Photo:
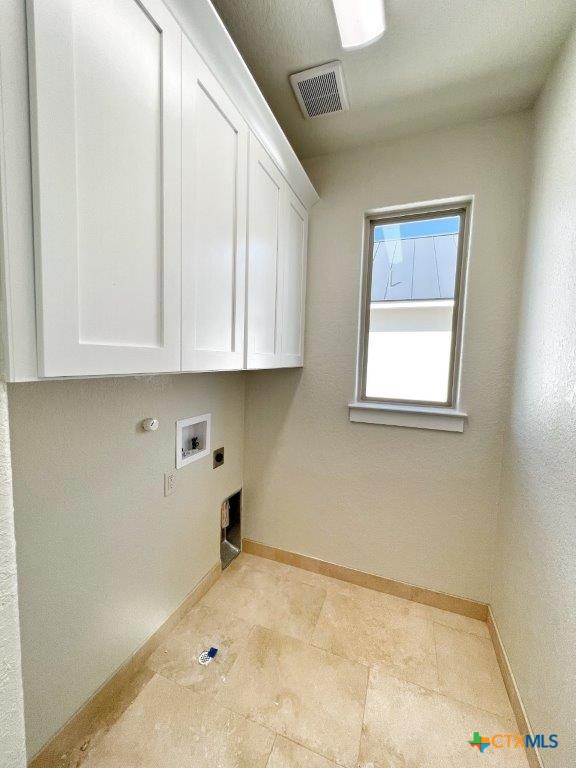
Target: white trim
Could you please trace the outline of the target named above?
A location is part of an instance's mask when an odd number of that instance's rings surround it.
[[[467,203],[472,203],[475,195],[469,194],[452,197],[420,201],[394,205],[370,209],[366,212],[366,218],[375,218],[389,214],[396,214],[400,217],[406,214],[419,213],[425,213],[433,209],[434,211],[441,212],[443,208],[450,209],[463,205]]]
[[[467,414],[459,409],[427,406],[381,403],[354,402],[349,404],[349,417],[351,422],[355,422],[415,428],[442,431],[458,432],[462,433],[467,419]]]
[[[389,301],[383,300],[370,302],[370,310],[405,309],[415,309],[444,308],[454,308],[454,300],[450,299],[441,300],[409,300]]]
[[[208,413],[203,415],[179,420],[176,423],[176,469],[180,469],[193,462],[209,455],[211,450],[211,414]],[[202,423],[206,423],[205,441],[204,447],[191,453],[185,457],[183,453],[183,430],[187,427]]]
[[[468,263],[470,256],[471,234],[474,206],[474,195],[395,206],[365,211],[364,218],[360,289],[358,308],[357,362],[356,367],[354,402],[349,404],[351,421],[457,432],[463,432],[466,413],[460,410],[463,360],[463,342],[466,316]],[[388,302],[371,302],[372,242],[372,222],[379,217],[393,220],[396,215],[401,220],[408,214],[421,215],[452,211],[457,207],[463,208],[463,227],[460,233],[459,258],[460,269],[458,302],[450,300],[457,308],[458,321],[454,329],[456,336],[452,366],[453,381],[450,406],[430,406],[420,403],[397,403],[386,401],[370,401],[364,400],[369,328],[369,314],[376,305]],[[394,304],[412,303],[407,301]]]

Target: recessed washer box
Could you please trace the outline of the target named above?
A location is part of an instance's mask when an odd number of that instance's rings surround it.
[[[211,447],[211,413],[199,416],[193,417],[186,419],[178,420],[176,424],[176,467],[181,468],[190,463],[206,456],[210,453]]]

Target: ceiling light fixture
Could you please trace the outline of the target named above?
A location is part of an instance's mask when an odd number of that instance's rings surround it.
[[[358,49],[372,44],[382,36],[385,30],[384,0],[332,0],[335,12],[343,49]]]

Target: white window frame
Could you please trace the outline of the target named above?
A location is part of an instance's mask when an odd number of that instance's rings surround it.
[[[467,282],[473,202],[473,198],[468,196],[401,206],[397,206],[368,211],[365,215],[358,334],[356,380],[354,401],[349,404],[350,421],[457,432],[463,432],[467,416],[462,406],[461,395],[462,362]],[[422,218],[447,215],[459,215],[462,222],[460,231],[454,303],[452,353],[451,351],[449,397],[445,403],[437,403],[368,398],[365,394],[365,388],[370,318],[373,242],[374,227],[382,224],[399,223]]]

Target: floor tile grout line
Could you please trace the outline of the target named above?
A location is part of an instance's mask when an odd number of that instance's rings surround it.
[[[505,719],[506,720],[514,720],[514,716],[512,710],[510,715],[507,715],[500,712],[495,712],[475,704],[471,704],[471,703],[450,695],[440,690],[435,691],[425,688],[425,689],[432,693],[435,693],[445,699],[450,700],[492,716]]]
[[[260,570],[246,563],[247,570],[256,571],[271,577],[275,580],[286,580],[286,578],[296,581],[301,585],[322,589],[324,596],[310,632],[306,638],[283,635],[301,642],[315,649],[353,664],[360,665],[368,669],[366,688],[364,700],[363,724],[365,720],[366,706],[369,686],[369,676],[374,665],[351,659],[320,646],[313,642],[314,635],[330,594],[329,590],[320,584],[310,584],[297,578],[297,573],[279,574],[264,570]],[[389,671],[391,676],[410,683],[446,699],[455,701],[493,716],[509,719],[509,716],[485,708],[448,694],[440,690],[440,673],[438,661],[438,644],[436,627],[442,627],[467,636],[476,637],[485,640],[483,636],[449,624],[445,624],[430,617],[424,616],[418,616],[431,625],[433,632],[434,649],[438,684],[437,689],[415,683]],[[251,623],[248,637],[252,634],[256,626],[261,626],[269,631],[284,635],[276,629],[265,627],[259,624]],[[229,675],[238,661],[237,656],[228,672]],[[218,608],[217,604],[208,600],[207,604]],[[359,588],[368,593],[372,590]],[[394,606],[390,606],[391,610],[394,610]],[[241,618],[237,614],[231,614]],[[300,745],[307,749],[306,745]]]
[[[323,588],[308,584],[302,582],[301,586],[306,586],[312,589],[320,589],[324,592],[324,596],[321,607],[310,634],[310,639],[314,632],[327,596],[327,591]],[[222,606],[205,599],[210,593],[212,586],[209,591],[203,596],[199,602],[204,601],[207,606],[216,609],[220,608]],[[264,570],[259,570],[256,568],[252,568],[249,566],[243,566],[253,571],[255,570],[259,573],[267,575],[279,580],[282,581],[282,579],[274,574]],[[240,620],[246,621],[245,617],[241,616],[237,613],[231,610],[230,615]],[[297,636],[294,635],[290,635],[283,633],[278,633],[305,642],[309,641]],[[194,605],[190,612],[194,609]],[[184,619],[188,613],[182,618]],[[264,626],[263,624],[258,626]]]
[[[324,595],[324,599],[321,607],[315,620],[314,625],[310,634],[308,644],[312,647],[316,647],[313,642],[314,635],[319,623],[320,619],[328,598],[327,590],[323,590],[325,594]]]
[[[191,692],[213,697],[215,696],[216,691],[210,691],[206,692],[196,691],[190,686],[184,685],[178,681],[172,678],[167,676],[162,672],[148,666],[148,662],[153,654],[149,658],[145,660],[144,665],[147,670],[156,675],[158,675],[186,690],[190,690]],[[247,641],[256,626],[262,626],[253,623],[245,622],[250,627],[244,639],[240,641],[240,646]],[[240,647],[235,659],[226,673],[226,677],[228,677],[238,661],[242,647]],[[222,685],[224,686],[226,682],[222,681]],[[235,614],[231,614],[236,618],[238,618]]]
[[[489,635],[482,635],[471,632],[464,629],[454,627],[449,624],[445,624],[441,621],[437,621],[434,619],[427,619],[435,625],[441,626],[448,629],[470,636],[490,641]],[[481,622],[483,624],[487,627],[487,623]]]
[[[368,693],[370,685],[370,680],[372,671],[369,666],[366,682],[366,689],[364,699],[364,705],[363,709],[361,726],[360,731],[360,736],[358,745],[357,762],[358,766],[360,763],[360,758],[362,743],[362,738],[364,733],[364,729],[366,721],[366,711],[367,707]]]
[[[482,639],[486,639],[481,636],[458,629],[426,617],[420,617],[432,625],[435,655],[436,661],[436,669],[438,684],[438,688],[431,688],[409,680],[399,675],[395,675],[392,671],[388,671],[391,676],[404,681],[431,692],[494,716],[509,719],[507,715],[495,712],[485,708],[450,695],[440,690],[440,670],[438,662],[438,654],[437,641],[435,627],[438,625],[456,632]],[[256,623],[252,623],[248,634],[248,638],[252,633],[254,628],[258,626],[282,636],[287,637],[302,642],[310,647],[352,664],[356,664],[368,669],[369,675],[372,668],[377,662],[370,664],[355,660],[350,659],[347,657],[322,647],[313,642],[313,637],[321,615],[322,611],[329,596],[328,591],[324,589],[325,596],[317,618],[313,628],[307,640],[280,632],[276,629],[273,629]],[[259,573],[270,575],[274,578],[280,578],[276,575],[264,570],[260,570]],[[238,660],[238,655],[227,674],[231,673]],[[257,570],[259,569],[246,565],[249,570]],[[301,581],[300,583],[305,586],[314,586]],[[369,592],[375,591],[366,588],[358,587]],[[237,618],[242,619],[238,614],[230,613]],[[211,592],[209,590],[202,599],[204,599]],[[213,607],[218,608],[219,606],[212,604]],[[210,605],[209,601],[206,605]],[[405,601],[409,603],[412,601]]]
[[[306,641],[301,638],[295,637],[292,635],[288,635],[277,630],[260,624],[254,624],[253,627],[258,627],[267,631],[273,633],[282,637],[290,639],[308,646],[312,649],[316,650],[327,655],[348,663],[352,665],[357,665],[363,668],[369,668],[369,665],[359,661],[353,660],[322,647]]]
[[[367,704],[372,670],[378,663],[368,664],[343,656],[313,643],[312,639],[328,600],[333,593],[320,584],[315,585],[294,579],[300,585],[322,590],[324,596],[308,639],[287,635],[277,629],[268,627],[258,623],[250,622],[230,610],[229,615],[245,622],[249,629],[242,641],[241,652],[237,654],[225,676],[232,673],[239,659],[245,656],[247,643],[257,627],[261,627],[268,632],[294,640],[334,658],[338,658],[352,665],[367,668],[365,693],[357,755],[356,766],[359,761],[366,718]],[[217,696],[221,688],[218,684],[217,689],[206,692],[209,701],[244,721],[250,722],[272,735],[270,750],[266,759],[268,766],[279,736],[342,768],[351,767],[316,751],[306,744],[302,744],[294,738],[289,737],[258,720],[223,703]],[[436,688],[431,688],[395,675],[393,671],[386,670],[390,676],[403,681],[434,694],[440,699],[455,702],[474,710],[513,722],[513,714],[507,715],[489,710],[444,692]],[[438,657],[438,641],[436,628],[444,628],[463,635],[476,637],[485,640],[482,636],[424,616],[418,616],[432,626],[438,685],[440,685]],[[150,673],[158,675],[183,689],[199,695],[203,693],[167,677],[162,673],[148,667]],[[248,571],[256,571],[270,577],[275,581],[285,581],[285,577],[246,565]],[[211,610],[221,608],[220,604],[208,600],[204,605]],[[180,623],[184,621],[201,601],[197,602],[182,618]],[[357,587],[365,592],[375,592],[367,588]],[[176,626],[169,635],[175,634]],[[210,589],[202,599],[209,595]],[[389,609],[394,612],[394,606]],[[223,681],[223,688],[227,684]]]
[[[246,714],[238,711],[234,709],[227,704],[221,702],[217,699],[215,699],[215,703],[222,708],[240,718],[248,721],[260,727],[269,732],[275,736],[282,735],[270,727],[265,724],[258,721]]]
[[[309,635],[305,638],[299,637],[278,631],[260,624],[252,624],[252,627],[256,626],[260,626],[271,631],[275,631],[284,636],[299,640],[307,644],[312,645],[311,641],[328,595],[326,590],[320,587],[302,582],[297,582],[304,586],[314,589],[319,589],[325,594],[319,611]],[[280,580],[283,580],[277,575],[265,570],[259,570],[248,565],[244,565],[248,569]],[[218,604],[210,602],[210,600],[206,600],[205,605],[217,609],[222,607]],[[241,616],[237,613],[231,610],[230,615],[240,620],[246,621],[245,617]],[[203,601],[210,593],[211,589],[202,597]]]
[[[366,683],[357,754],[357,759],[354,763],[354,768],[358,768],[366,718],[368,697],[372,672],[379,662],[369,664],[343,656],[313,643],[313,638],[328,600],[333,593],[320,584],[316,585],[297,580],[289,575],[293,582],[298,581],[299,585],[322,589],[324,597],[315,619],[310,634],[305,638],[284,634],[283,632],[246,619],[233,611],[228,612],[231,617],[241,620],[248,626],[248,631],[242,639],[239,650],[225,676],[230,677],[240,658],[245,658],[247,644],[258,627],[278,636],[288,638],[331,657],[340,659],[352,665],[367,668]],[[280,737],[342,768],[352,768],[350,766],[316,751],[307,744],[303,744],[296,739],[278,731],[243,712],[239,712],[219,699],[219,693],[228,683],[224,679],[221,686],[217,677],[217,686],[214,690],[203,692],[182,684],[149,667],[146,668],[153,674],[157,675],[183,689],[199,695],[205,695],[207,700],[244,721],[252,723],[272,735],[270,751],[265,759],[265,751],[261,753],[266,762],[261,764],[268,766],[272,755]],[[456,702],[468,708],[494,717],[501,718],[515,725],[512,712],[508,715],[486,709],[440,690],[439,645],[439,637],[437,633],[441,628],[451,630],[460,634],[485,640],[489,639],[463,629],[457,628],[428,617],[421,616],[432,628],[438,688],[431,688],[401,677],[390,670],[385,670],[390,676],[435,695],[440,700]],[[246,565],[247,570],[256,571],[271,577],[275,580],[287,580],[278,575]],[[204,604],[211,610],[223,607],[217,601],[208,601]],[[193,606],[181,620],[182,622],[197,606]],[[367,592],[375,592],[366,588],[357,587]],[[168,637],[175,633],[175,627]],[[210,594],[210,589],[203,598]],[[148,658],[143,664],[146,666]]]
[[[437,622],[433,622],[433,632],[437,663],[437,674],[439,687],[437,692],[441,695],[467,705],[472,706],[484,712],[500,717],[504,717],[508,720],[508,715],[497,713],[480,706],[463,701],[440,690],[442,684],[440,678],[440,666],[438,662],[438,648],[436,632],[436,626],[440,626],[470,636],[470,633],[443,625]],[[501,672],[496,657],[495,658],[498,674],[498,678],[501,683],[507,702],[513,712],[512,704]],[[495,653],[491,639],[472,634],[471,636],[481,640],[487,640],[488,644],[493,652]]]
[[[292,635],[273,629],[262,624],[254,623],[250,623],[251,628],[249,634],[250,634],[253,628],[257,626],[276,632],[282,636],[291,638],[306,643],[308,642],[300,637]],[[230,610],[229,615],[238,620],[241,620],[247,623],[246,618]],[[215,608],[222,607],[217,605],[209,603],[205,603],[210,607]]]
[[[438,687],[440,687],[441,682],[440,679],[440,668],[438,658],[438,646],[436,634],[435,623],[436,622],[432,621],[432,631],[435,657],[436,661],[436,678]]]
[[[269,768],[270,764],[270,761],[276,745],[278,738],[278,734],[274,732],[274,738],[272,742],[272,746],[267,758],[265,768]]]
[[[308,569],[283,563],[260,556],[249,553],[242,554],[248,554],[252,557],[286,568],[291,569],[288,574],[294,572],[294,574],[304,572],[359,589],[368,593],[374,594],[379,594],[391,597],[412,606],[421,606],[425,608],[430,608],[473,621],[477,621],[487,626],[487,620],[478,619],[432,605],[407,598],[400,597],[391,592],[386,592],[361,585],[349,581],[313,571],[309,571]],[[298,581],[309,586],[316,586],[299,578]],[[458,628],[457,631],[461,631],[469,634],[475,634]],[[455,629],[452,625],[446,624],[444,626]],[[260,572],[270,572],[264,569]],[[258,569],[258,564],[253,568]]]
[[[310,746],[303,744],[295,739],[284,734],[278,734],[276,735],[304,749],[321,758],[333,763],[341,768],[351,768],[343,763],[342,763],[335,759],[326,757],[326,756],[315,750],[310,748]]]
[[[356,659],[350,659],[350,658],[325,647],[319,645],[311,641],[310,643],[311,647],[318,649],[347,662],[354,664],[358,664],[371,670],[374,666],[385,662],[384,658],[373,662],[366,662]],[[413,682],[403,677],[390,673],[392,676],[407,682]],[[431,625],[432,625],[433,624],[432,620],[426,619],[419,617]],[[435,646],[436,667],[438,667],[437,658],[436,647]],[[433,635],[434,647],[435,645],[435,640],[433,627],[431,626]],[[413,683],[417,686],[421,684]]]
[[[236,716],[260,727],[268,731],[274,735],[274,744],[279,736],[311,752],[316,755],[334,763],[341,768],[357,768],[353,765],[352,767],[324,755],[310,748],[310,746],[297,741],[294,737],[290,737],[285,734],[275,730],[269,726],[264,724],[248,714],[239,712],[227,705],[222,703],[216,699],[215,703]],[[273,747],[267,760],[269,761]]]
[[[383,592],[332,577],[325,576],[324,574],[317,574],[298,567],[266,560],[266,562],[272,562],[277,565],[281,565],[288,569],[294,569],[283,573],[282,571],[278,574],[264,568],[259,569],[258,564],[254,565],[246,564],[244,567],[272,576],[281,580],[283,577],[288,579],[292,578],[300,584],[305,586],[312,587],[323,588],[325,592],[325,598],[322,607],[323,608],[329,596],[329,591],[321,586],[321,583],[317,585],[306,581],[302,577],[298,578],[299,572],[311,573],[340,583],[348,587],[352,586],[361,591],[371,595],[374,594],[382,595],[391,597],[397,600],[402,601],[403,607],[412,608],[419,606],[429,607],[439,611],[445,610],[432,606],[428,606],[406,598],[399,597],[390,593]],[[489,639],[487,636],[472,632],[435,619],[415,612],[413,615],[461,633],[485,639]],[[465,619],[467,618],[473,621],[478,621],[487,627],[487,622],[469,617],[461,616]],[[390,610],[394,610],[394,606],[390,606]],[[346,594],[344,591],[337,594]],[[251,557],[259,557],[256,555],[251,555]],[[450,611],[445,612],[452,615]]]
[[[394,674],[391,670],[385,669],[384,673],[395,679],[421,689],[429,693],[435,694],[444,698],[450,700],[492,716],[497,717],[501,717],[507,720],[510,719],[508,715],[490,710],[446,693],[444,691],[420,684]],[[378,662],[376,662],[368,667],[372,672],[372,668],[377,666]]]
[[[295,738],[286,736],[286,734],[276,731],[248,714],[236,710],[219,700],[216,695],[217,692],[211,692],[208,696],[218,705],[237,716],[242,718],[269,731],[276,737],[280,736],[309,751],[327,760],[332,762],[341,768],[352,768],[332,758],[315,751],[308,745],[298,742]],[[259,627],[282,637],[287,637],[298,642],[309,645],[303,641],[257,624],[252,624],[248,637],[252,634],[255,628]],[[310,646],[320,651],[336,658],[346,661],[350,664],[356,664],[358,663],[332,653],[323,649]],[[367,669],[367,677],[364,708],[365,709],[368,685],[369,674],[370,670],[366,665],[360,665]],[[233,666],[237,663],[239,656],[238,654],[229,672],[231,672]],[[362,730],[361,728],[360,739],[362,735]]]
[[[244,713],[241,713],[221,702],[216,698],[214,693],[210,694],[213,699],[213,703],[218,706],[237,717],[261,728],[268,732],[273,736],[271,749],[266,760],[265,768],[269,768],[268,767],[278,736],[282,736],[282,735],[268,726],[250,717]]]
[[[374,665],[358,660],[353,660],[341,654],[328,649],[311,642],[310,643],[310,647],[315,649],[326,653],[329,655],[352,664],[356,664],[368,669],[369,669]]]

